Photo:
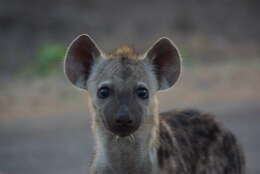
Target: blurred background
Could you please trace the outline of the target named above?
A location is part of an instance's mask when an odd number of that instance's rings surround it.
[[[183,73],[180,80],[171,90],[159,94],[161,111],[177,108],[195,108],[214,113],[217,119],[236,134],[244,149],[247,160],[247,173],[252,174],[260,174],[260,142],[259,138],[260,130],[260,67],[260,12],[260,0],[222,0],[216,1],[200,0],[196,1],[180,0],[165,0],[159,1],[153,0],[133,1],[69,0],[0,0],[0,131],[0,174],[84,174],[88,172],[94,144],[90,128],[90,118],[87,106],[87,92],[75,90],[64,77],[62,66],[64,53],[69,43],[79,34],[87,33],[94,38],[103,51],[107,52],[126,43],[142,53],[156,40],[162,36],[166,36],[175,41],[183,56]]]

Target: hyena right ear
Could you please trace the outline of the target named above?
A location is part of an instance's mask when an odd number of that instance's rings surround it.
[[[177,48],[173,42],[169,39],[165,37],[163,37],[156,41],[154,45],[146,52],[145,57],[145,58],[152,66],[158,82],[158,90],[162,90],[167,89],[174,85],[177,80],[178,80],[181,70],[181,57],[179,52]]]
[[[74,39],[68,48],[67,51],[65,58],[65,62],[64,66],[65,74],[72,84],[79,88],[86,89],[87,89],[87,82],[91,72],[92,67],[97,60],[101,57],[102,53],[96,45],[94,41],[87,35],[83,34]]]

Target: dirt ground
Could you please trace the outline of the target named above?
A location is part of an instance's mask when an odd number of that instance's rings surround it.
[[[84,174],[88,173],[89,163],[92,157],[93,145],[93,139],[90,128],[90,118],[88,113],[86,95],[73,89],[63,77],[59,76],[42,80],[19,80],[1,86],[0,105],[0,174],[71,174],[73,173]],[[259,164],[260,158],[260,142],[259,138],[260,130],[260,96],[259,61],[256,60],[249,63],[244,61],[220,63],[213,65],[191,65],[186,64],[181,78],[174,88],[165,92],[159,94],[161,112],[173,108],[198,108],[205,111],[214,113],[219,121],[234,132],[245,150],[248,174],[256,174],[260,173],[260,168]]]

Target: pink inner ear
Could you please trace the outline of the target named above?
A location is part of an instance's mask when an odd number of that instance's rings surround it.
[[[163,79],[164,78],[170,85],[174,83],[178,79],[179,73],[179,60],[178,56],[174,50],[167,50],[169,51],[159,54],[156,59],[155,57],[154,64],[155,64],[157,68],[158,78],[159,78],[161,82]]]
[[[80,51],[75,53],[72,57],[68,59],[66,63],[67,65],[67,74],[70,80],[75,84],[79,78],[85,76],[87,80],[90,70],[90,66],[92,62],[92,59],[90,54],[84,54],[84,52]]]
[[[168,64],[170,65],[170,64],[174,63],[174,60],[176,59],[171,58],[174,54],[172,50],[167,50],[167,51],[157,54],[154,61],[155,63],[163,67],[164,66]]]
[[[80,70],[79,73],[89,73],[90,70],[89,69],[91,65],[93,60],[92,49],[91,47],[88,47],[88,45],[85,45],[78,43],[77,42],[74,49],[72,49],[72,55],[74,59],[74,63],[76,63],[79,69],[77,70]]]

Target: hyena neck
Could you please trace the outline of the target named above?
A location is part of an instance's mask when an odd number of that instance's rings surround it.
[[[106,130],[100,123],[94,121],[93,129],[94,129],[96,145],[97,145],[95,158],[94,163],[95,168],[105,170],[105,172],[124,173],[128,172],[129,173],[136,173],[153,174],[157,169],[157,165],[156,161],[157,157],[156,149],[157,145],[157,139],[158,131],[155,125],[149,129],[145,128],[142,129],[133,134],[134,137],[130,137],[119,138],[114,135]]]

